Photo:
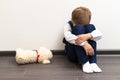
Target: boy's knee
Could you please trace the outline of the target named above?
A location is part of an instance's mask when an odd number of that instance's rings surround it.
[[[72,33],[76,35],[83,34],[87,33],[86,32],[85,27],[79,24],[75,26],[74,26],[72,30]]]
[[[89,24],[85,26],[86,28],[87,33],[89,33],[96,29],[94,25],[93,24]]]

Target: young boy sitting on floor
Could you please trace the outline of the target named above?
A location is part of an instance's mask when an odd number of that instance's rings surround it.
[[[88,73],[98,72],[102,72],[102,70],[98,67],[97,62],[96,56],[96,52],[97,48],[96,50],[97,45],[96,41],[100,39],[101,39],[102,35],[102,34],[98,29],[97,30],[93,24],[90,24],[91,17],[91,13],[89,9],[85,7],[79,7],[75,9],[74,9],[72,13],[72,20],[67,23],[64,27],[64,34],[65,40],[64,38],[65,48],[65,52],[67,55],[69,60],[75,62],[80,63],[78,64],[82,64],[82,68],[83,72]]]

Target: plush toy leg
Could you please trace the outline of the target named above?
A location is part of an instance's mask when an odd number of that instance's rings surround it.
[[[25,64],[27,62],[22,58],[17,58],[17,60],[16,60],[18,64]]]
[[[47,64],[50,63],[50,60],[43,60],[42,62],[43,64]]]

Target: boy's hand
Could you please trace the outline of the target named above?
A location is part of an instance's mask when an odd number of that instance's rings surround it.
[[[88,33],[89,34],[82,34],[78,35],[78,37],[75,41],[77,44],[81,44],[82,42],[87,41],[87,40],[92,38],[92,35]]]
[[[94,50],[91,45],[87,42],[86,42],[83,47],[86,53],[86,55],[92,56],[93,54],[94,56]]]

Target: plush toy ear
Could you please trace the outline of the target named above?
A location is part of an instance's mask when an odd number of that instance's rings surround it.
[[[49,64],[50,62],[50,60],[43,60],[42,63],[45,64]]]

